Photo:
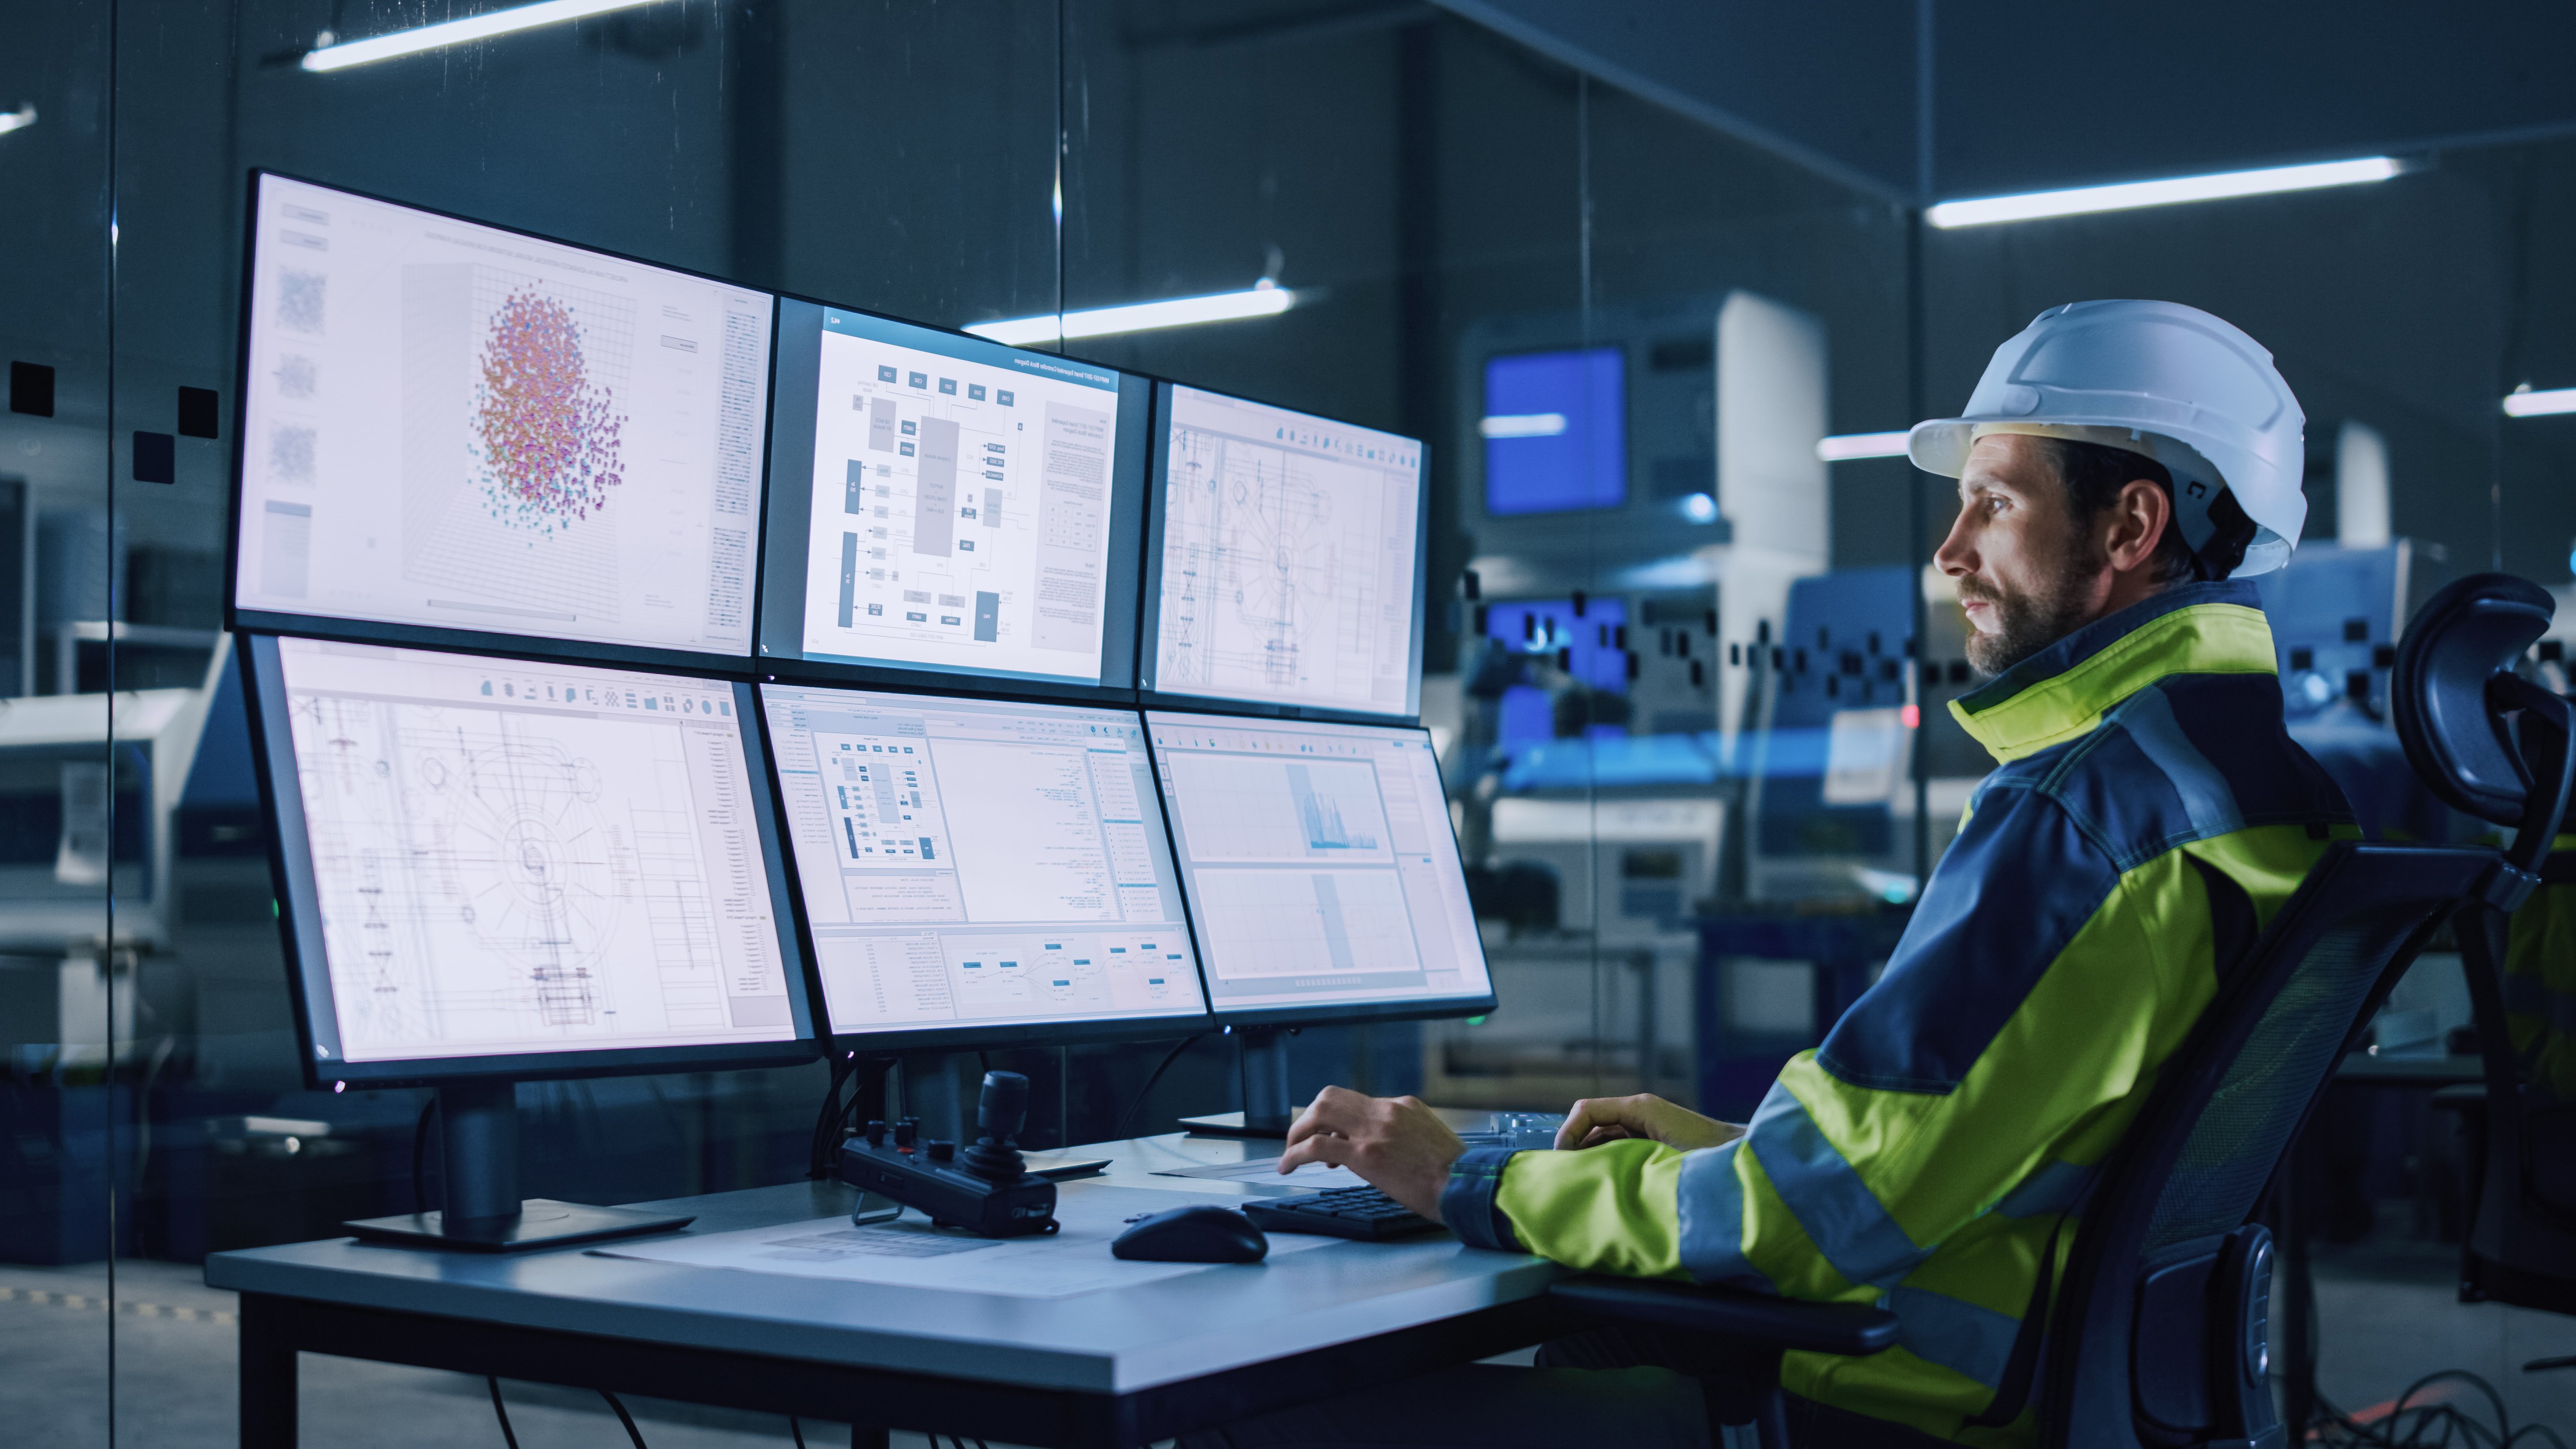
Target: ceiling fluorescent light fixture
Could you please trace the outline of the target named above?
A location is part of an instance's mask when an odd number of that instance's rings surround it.
[[[1490,439],[1533,438],[1559,436],[1567,430],[1568,420],[1563,413],[1546,412],[1530,414],[1488,415],[1480,420],[1479,429],[1481,436]]]
[[[2505,414],[2514,418],[2576,413],[2576,388],[2565,388],[2534,392],[2525,385],[2503,399],[2502,406]]]
[[[971,325],[964,331],[1010,345],[1029,345],[1278,315],[1296,304],[1296,292],[1265,281],[1250,290],[1179,298]]]
[[[2116,210],[2377,182],[2396,177],[2406,168],[2394,158],[2379,156],[2338,161],[1945,202],[1930,206],[1923,215],[1930,225],[1944,229]]]
[[[0,135],[30,127],[37,122],[37,109],[32,103],[26,103],[14,112],[0,113]]]
[[[353,41],[325,44],[303,55],[300,65],[306,71],[327,72],[536,28],[574,21],[654,2],[658,0],[545,0],[535,3],[432,24]]]
[[[1906,456],[1908,433],[1904,431],[1830,436],[1820,439],[1816,446],[1816,455],[1821,461],[1834,462],[1862,459]]]

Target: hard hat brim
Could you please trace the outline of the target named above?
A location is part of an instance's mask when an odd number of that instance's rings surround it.
[[[1914,466],[1926,472],[1956,478],[1963,473],[1976,425],[1984,421],[2004,421],[2000,419],[1962,418],[1921,421],[1908,431],[1907,453]]]

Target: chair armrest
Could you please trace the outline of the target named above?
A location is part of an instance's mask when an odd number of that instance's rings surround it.
[[[1559,1280],[1548,1290],[1557,1303],[1598,1319],[1761,1343],[1785,1349],[1855,1356],[1874,1354],[1896,1344],[1898,1320],[1886,1310],[1862,1305],[1801,1301],[1728,1288],[1702,1287],[1669,1281],[1585,1275]]]

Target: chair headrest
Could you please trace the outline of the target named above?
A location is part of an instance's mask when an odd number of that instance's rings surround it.
[[[2499,825],[2521,824],[2533,783],[2490,681],[2512,677],[2516,661],[2547,631],[2555,609],[2550,593],[2528,580],[2499,573],[2483,573],[2459,579],[2433,594],[2410,622],[2400,642],[2390,693],[2393,723],[2411,766],[2433,793],[2458,810]]]

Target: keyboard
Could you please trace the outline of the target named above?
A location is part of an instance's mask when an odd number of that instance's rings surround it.
[[[1434,1229],[1439,1225],[1412,1212],[1374,1187],[1351,1187],[1289,1197],[1246,1200],[1241,1206],[1247,1217],[1266,1231],[1327,1235],[1366,1241],[1382,1240]]]

